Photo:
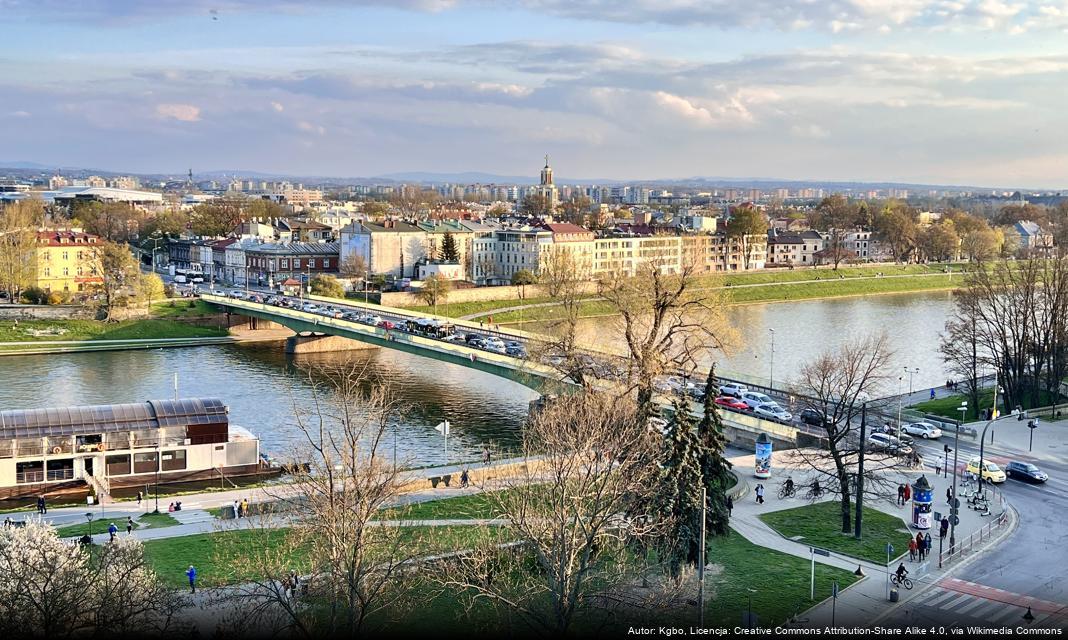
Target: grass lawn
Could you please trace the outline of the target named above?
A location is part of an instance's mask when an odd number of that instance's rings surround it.
[[[136,519],[139,528],[144,527],[160,528],[178,525],[180,523],[170,515],[166,513],[155,514],[147,513]],[[81,536],[90,532],[90,523],[86,522],[57,528],[58,537],[63,538]],[[123,519],[106,519],[100,520],[93,520],[92,525],[92,531],[94,535],[106,532],[108,526],[112,521],[123,533],[127,522]]]
[[[838,581],[840,589],[844,589],[858,579],[852,572],[816,563],[815,576],[815,601],[809,599],[811,567],[809,560],[754,545],[732,530],[728,535],[709,540],[708,563],[721,566],[722,570],[707,577],[706,587],[711,595],[706,607],[706,625],[730,627],[741,624],[751,594],[753,613],[757,615],[760,625],[766,627],[782,623],[798,611],[806,609],[831,595],[833,582]]]
[[[922,412],[951,418],[960,419],[961,415],[959,409],[961,402],[968,400],[970,405],[970,400],[966,394],[958,394],[914,404],[911,408]],[[986,409],[991,407],[993,403],[993,388],[981,389],[980,396],[980,409]],[[1060,400],[1055,398],[1045,390],[1040,390],[1040,400],[1037,406],[1042,407],[1049,406]],[[969,406],[966,415],[966,421],[974,421],[979,419],[977,413],[972,406]],[[1030,404],[1025,397],[1023,404],[1024,408],[1028,409],[1032,408]],[[1004,413],[1004,403],[1000,412]]]
[[[385,510],[381,519],[386,520],[396,519],[413,520],[454,519],[484,519],[495,518],[498,514],[494,511],[495,503],[488,492],[480,493],[416,503],[398,508]],[[503,491],[513,491],[517,489],[506,489]]]
[[[147,563],[167,582],[176,585],[188,584],[185,572],[190,564],[197,568],[199,579],[205,586],[237,583],[248,579],[255,574],[258,554],[280,555],[285,549],[289,530],[284,528],[261,530],[233,530],[145,541],[144,546]],[[471,526],[451,526],[447,527],[410,527],[403,530],[403,554],[415,556],[428,555],[469,548],[478,541],[497,534],[497,530]],[[312,565],[308,548],[296,548],[283,560],[299,572],[308,571]]]
[[[153,303],[151,309],[151,315],[156,318],[173,318],[177,317],[192,318],[213,315],[218,315],[219,311],[200,299],[175,298]]]
[[[167,319],[147,319],[107,323],[93,320],[32,320],[20,321],[17,330],[11,322],[0,323],[0,342],[35,342],[46,343],[51,341],[108,340],[177,338],[220,336],[228,335],[226,330],[221,328],[196,326]],[[60,335],[33,336],[31,330],[50,330],[59,329],[65,331]]]
[[[787,539],[802,536],[799,542],[845,555],[881,564],[886,563],[886,543],[891,543],[895,549],[895,557],[907,550],[910,534],[901,518],[865,507],[862,539],[858,541],[850,535],[840,534],[840,505],[836,500],[762,514],[759,518]]]

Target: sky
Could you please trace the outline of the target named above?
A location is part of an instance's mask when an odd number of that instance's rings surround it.
[[[905,182],[1010,187],[1068,188],[1068,0],[1029,2],[1005,0],[299,0],[0,0],[5,35],[0,40],[0,159],[135,172],[236,169],[294,175],[371,176],[404,171],[479,172],[535,176],[549,153],[557,176],[630,180],[708,176]]]

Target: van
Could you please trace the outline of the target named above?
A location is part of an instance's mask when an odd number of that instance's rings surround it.
[[[184,284],[188,282],[187,277],[184,275],[179,274],[174,277],[175,282],[180,284]]]

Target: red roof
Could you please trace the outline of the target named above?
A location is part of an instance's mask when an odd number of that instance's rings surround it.
[[[581,235],[587,237],[587,239],[593,239],[594,233],[580,226],[570,223],[544,223],[542,227],[553,233],[554,237],[554,242],[561,241],[567,241],[567,238],[562,238],[558,240],[555,236],[560,235],[568,236]]]
[[[52,246],[63,246],[81,244],[96,244],[100,242],[100,237],[80,231],[60,230],[42,230],[37,232],[37,243]]]

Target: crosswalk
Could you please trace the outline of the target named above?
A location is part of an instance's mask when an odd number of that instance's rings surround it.
[[[910,623],[939,626],[965,626],[972,625],[988,627],[1064,627],[1068,619],[1068,606],[956,579],[949,578],[941,581],[909,607],[908,617]],[[1034,620],[1026,619],[1029,608]]]

